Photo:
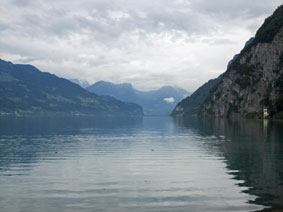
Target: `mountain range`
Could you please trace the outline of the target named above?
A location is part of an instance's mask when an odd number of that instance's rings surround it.
[[[86,89],[99,95],[105,95],[112,96],[120,100],[124,101],[133,102],[142,106],[143,110],[146,115],[169,115],[175,106],[177,102],[181,100],[185,97],[190,93],[183,89],[170,86],[165,86],[159,89],[150,91],[141,91],[136,89],[129,83],[115,84],[108,82],[103,81],[99,81],[88,87]]]
[[[9,114],[11,113],[26,114],[48,112],[55,112],[77,114],[84,114],[99,115],[103,114],[110,115],[143,115],[142,108],[136,104],[123,102],[112,97],[106,96],[100,96],[88,91],[64,78],[60,78],[55,75],[45,72],[40,71],[32,65],[27,65],[15,64],[0,59],[0,114]]]

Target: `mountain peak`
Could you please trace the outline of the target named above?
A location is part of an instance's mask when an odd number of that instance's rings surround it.
[[[105,81],[100,80],[102,81],[99,81],[89,86],[89,88],[94,87],[117,87],[127,89],[133,89],[133,88],[132,84],[128,83],[125,83],[115,84],[111,82]]]
[[[257,31],[255,36],[254,39],[248,41],[248,43],[246,43],[245,48],[241,51],[244,53],[245,51],[249,51],[252,47],[257,45],[259,43],[271,43],[272,41],[282,28],[283,26],[283,4],[276,9],[272,15],[265,19],[264,23],[262,25]]]

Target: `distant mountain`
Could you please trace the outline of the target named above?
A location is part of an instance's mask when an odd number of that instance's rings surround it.
[[[70,79],[68,80],[82,87],[83,88],[85,88],[89,86],[89,83],[85,80],[74,79]]]
[[[137,98],[136,94],[136,90],[133,88],[131,84],[127,83],[118,84],[114,84],[109,82],[101,81],[99,81],[85,88],[89,91],[100,95],[102,95],[111,96],[123,101],[134,102],[136,102],[136,98]]]
[[[0,113],[19,113],[56,112],[87,114],[99,115],[103,114],[110,115],[143,115],[142,108],[136,104],[132,103],[126,103],[118,100],[112,97],[100,96],[96,95],[65,79],[61,78],[49,73],[40,71],[32,65],[22,65],[0,60]]]
[[[201,106],[204,101],[207,97],[210,92],[214,87],[220,80],[222,76],[221,74],[219,77],[214,79],[210,80],[197,89],[192,95],[184,99],[180,102],[177,105],[172,112],[171,115],[177,117],[182,117],[193,116],[198,115]]]
[[[99,81],[88,87],[86,89],[97,94],[102,95],[107,95],[112,96],[123,101],[133,102],[138,104],[142,106],[145,114],[148,115],[169,115],[172,110],[175,106],[178,101],[179,101],[190,94],[186,90],[169,86],[165,86],[157,90],[149,91],[142,91],[135,89],[130,83],[115,84],[108,82],[103,81]]]
[[[263,24],[258,30],[254,39],[247,44],[238,56],[229,66],[223,77],[207,98],[202,107],[201,113],[204,115],[220,117],[228,117],[263,118],[263,108],[267,108],[271,117],[278,118],[283,118],[283,4],[271,16],[267,18]]]

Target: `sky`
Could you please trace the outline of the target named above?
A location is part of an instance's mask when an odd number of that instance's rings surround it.
[[[15,63],[31,64],[45,72],[49,72],[68,79],[74,78],[87,81],[91,83],[101,80],[117,83],[130,82],[135,88],[143,90],[156,89],[165,85],[170,85],[184,88],[191,92],[195,90],[208,80],[216,77],[225,71],[229,61],[236,53],[240,52],[247,40],[254,35],[266,17],[270,16],[283,0],[142,0],[5,0],[1,0],[0,9],[0,58]]]

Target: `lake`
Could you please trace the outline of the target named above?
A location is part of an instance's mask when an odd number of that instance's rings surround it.
[[[204,119],[176,120],[169,117],[145,117],[141,118],[79,117],[0,117],[0,212],[73,212],[96,211],[139,212],[158,211],[215,212],[256,211],[270,206],[277,207],[283,207],[283,122],[267,120],[237,120],[239,121]]]

